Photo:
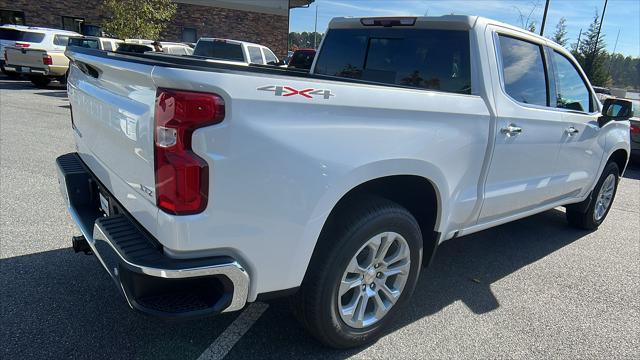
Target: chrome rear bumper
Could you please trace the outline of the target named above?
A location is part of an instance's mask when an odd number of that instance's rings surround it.
[[[66,201],[70,213],[95,255],[117,285],[131,307],[142,312],[162,317],[192,317],[239,310],[246,304],[249,285],[249,276],[242,266],[235,260],[226,256],[195,259],[175,259],[164,255],[162,246],[129,215],[103,187],[81,160],[76,152],[60,156],[57,160],[60,189]],[[109,217],[100,210],[100,194],[107,198],[113,211]]]

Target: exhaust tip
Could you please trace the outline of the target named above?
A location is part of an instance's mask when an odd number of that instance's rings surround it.
[[[86,239],[83,235],[79,235],[81,236],[73,236],[72,239],[72,247],[75,253],[83,252],[86,255],[90,255],[94,254]]]

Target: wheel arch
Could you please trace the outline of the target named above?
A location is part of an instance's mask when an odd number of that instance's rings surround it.
[[[629,154],[626,150],[626,149],[619,148],[614,151],[611,154],[608,159],[606,163],[612,162],[616,163],[618,167],[620,172],[619,175],[622,176],[622,173],[623,174],[629,159]]]

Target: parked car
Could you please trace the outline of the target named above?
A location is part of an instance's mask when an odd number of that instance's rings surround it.
[[[299,49],[294,52],[288,64],[288,68],[293,68],[309,70],[311,68],[313,61],[315,57],[316,51],[315,49]]]
[[[200,38],[196,44],[193,55],[205,58],[210,62],[214,62],[241,65],[248,66],[249,64],[270,65],[278,65],[280,62],[275,54],[268,48],[264,46],[252,43],[228,39],[208,38]]]
[[[30,81],[38,87],[45,87],[53,80],[65,81],[69,63],[69,59],[65,56],[64,52],[71,37],[82,37],[78,33],[64,30],[41,28],[31,28],[27,30],[21,29],[21,37],[32,41],[28,42],[16,41],[15,46],[5,46],[4,51],[5,63],[4,67],[5,71],[17,73],[27,76]]]
[[[143,53],[148,51],[153,52],[161,52],[174,55],[189,55],[193,54],[193,49],[188,44],[169,42],[161,42],[148,40],[134,39],[126,39],[124,44],[120,44],[116,51],[121,52]]]
[[[86,36],[81,37],[74,37],[69,39],[68,46],[79,46],[81,47],[97,49],[109,51],[115,51],[119,45],[124,43],[123,40],[111,38],[102,37]]]
[[[631,149],[631,158],[635,163],[640,163],[640,100],[630,100],[633,105],[633,117],[630,118],[630,127]]]
[[[430,262],[439,243],[564,205],[569,225],[595,231],[606,218],[629,157],[629,102],[610,98],[601,106],[582,69],[568,50],[549,40],[519,28],[473,15],[436,17],[334,18],[330,24],[309,74],[276,67],[244,66],[251,59],[243,43],[201,39],[195,53],[225,61],[220,63],[197,57],[177,58],[148,53],[128,56],[73,47],[66,52],[73,61],[68,86],[76,151],[57,158],[61,191],[83,236],[73,238],[74,249],[95,254],[134,310],[165,318],[195,317],[239,310],[249,302],[288,295],[303,326],[324,344],[340,348],[362,345],[380,337],[412,294],[423,266]]]
[[[19,73],[12,71],[6,71],[4,66],[6,61],[4,54],[5,54],[4,50],[6,46],[15,46],[27,48],[35,44],[41,43],[45,37],[43,31],[48,31],[49,29],[17,25],[2,25],[0,28],[0,54],[4,55],[0,61],[0,68],[2,72],[11,77],[20,77]]]

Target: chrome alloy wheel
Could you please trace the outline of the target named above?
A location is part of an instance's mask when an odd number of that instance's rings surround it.
[[[386,232],[377,235],[368,240],[356,253],[347,266],[340,283],[337,296],[338,310],[341,318],[349,326],[356,328],[362,328],[367,327],[381,320],[395,304],[401,295],[409,276],[410,268],[410,251],[408,243],[400,234],[393,232]]]
[[[597,197],[595,206],[594,211],[594,220],[597,222],[601,220],[610,206],[614,195],[616,178],[614,174],[609,174],[603,182]]]

